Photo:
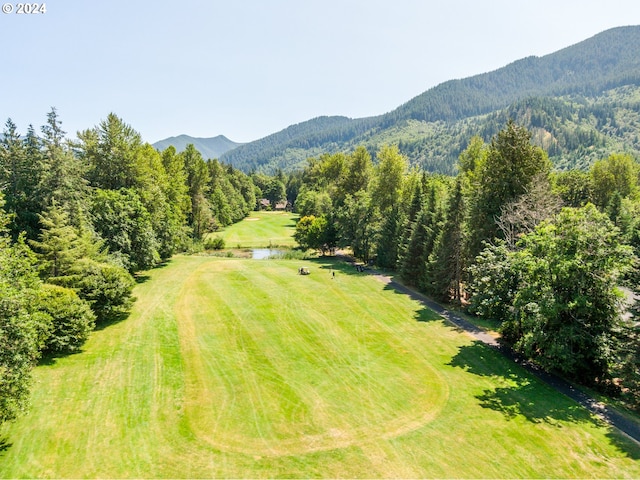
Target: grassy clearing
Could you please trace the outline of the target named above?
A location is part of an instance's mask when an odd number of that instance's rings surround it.
[[[415,302],[369,277],[325,260],[304,261],[227,259],[206,257],[178,257],[167,266],[150,272],[148,280],[136,287],[137,302],[130,318],[94,333],[83,352],[36,368],[32,412],[4,432],[12,446],[0,455],[0,477],[166,477],[183,478],[210,477],[593,477],[640,478],[640,448],[593,419],[584,409],[535,380],[517,366],[443,322]],[[311,276],[297,276],[298,266],[310,266]]]
[[[297,215],[289,212],[273,212],[262,211],[258,212],[251,212],[248,218],[236,224],[229,226],[222,231],[213,235],[219,235],[225,240],[226,248],[258,248],[281,247],[292,247],[296,245],[293,239]]]

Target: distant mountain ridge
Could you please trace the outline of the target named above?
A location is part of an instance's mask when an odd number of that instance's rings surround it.
[[[239,146],[244,145],[241,143],[233,142],[223,135],[219,135],[215,137],[206,138],[192,137],[184,134],[179,136],[171,137],[155,142],[152,146],[161,151],[167,148],[172,144],[178,152],[184,151],[188,144],[193,144],[198,151],[207,159],[211,159],[218,158],[227,152]]]
[[[494,71],[458,80],[447,81],[428,90],[388,113],[373,117],[355,119],[325,116],[306,121],[224,153],[219,160],[246,171],[259,170],[273,173],[277,169],[289,170],[304,167],[307,158],[337,151],[348,151],[362,144],[375,151],[382,144],[396,143],[412,163],[421,165],[429,170],[451,173],[459,152],[465,148],[470,136],[478,134],[488,139],[495,127],[496,121],[509,113],[520,114],[519,121],[527,126],[532,117],[553,120],[549,125],[537,125],[538,136],[554,147],[552,161],[569,166],[593,159],[579,158],[580,148],[593,157],[594,150],[604,155],[613,148],[640,155],[640,146],[627,134],[619,137],[617,106],[622,97],[626,118],[634,125],[639,111],[634,91],[620,91],[624,87],[640,87],[640,25],[608,30],[577,44],[542,57],[527,57]],[[597,145],[585,145],[566,135],[587,140],[597,139]],[[553,112],[543,111],[554,103]],[[561,104],[568,108],[556,108]]]

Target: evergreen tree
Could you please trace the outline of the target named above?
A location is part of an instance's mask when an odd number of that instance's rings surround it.
[[[68,213],[54,200],[51,206],[39,216],[41,225],[41,232],[38,239],[30,242],[36,252],[41,265],[41,274],[45,280],[51,283],[66,282],[63,278],[72,274],[74,264],[81,258],[83,253],[79,247],[79,239],[76,230],[70,223]]]
[[[410,204],[404,219],[397,249],[397,264],[400,266],[404,264],[404,261],[414,225],[422,207],[423,199],[423,189],[426,188],[426,175],[423,173],[421,182],[415,182]]]
[[[80,298],[74,290],[56,285],[44,284],[40,290],[39,300],[39,311],[44,313],[51,325],[44,349],[49,352],[56,353],[67,353],[78,351],[86,341],[94,327],[95,321],[95,316],[88,303]]]
[[[48,339],[46,349],[57,352],[76,350],[81,346],[96,320],[101,323],[116,315],[127,312],[132,301],[131,297],[134,280],[123,267],[113,264],[105,252],[105,242],[86,229],[81,236],[70,223],[66,212],[56,202],[40,216],[42,228],[38,241],[30,241],[40,262],[41,274],[47,283],[65,287],[61,290],[49,286],[45,292],[41,292],[41,306],[39,310],[51,319],[52,337]],[[121,238],[127,233],[113,230],[115,239]],[[128,257],[131,253],[116,251]],[[123,225],[113,224],[116,230]],[[67,288],[72,290],[73,295],[66,291]]]
[[[426,269],[426,262],[433,250],[433,248],[441,227],[442,213],[438,203],[435,185],[431,184],[427,195],[427,199],[414,223],[408,245],[403,260],[400,271],[401,276],[409,285],[420,286],[425,277]]]
[[[97,324],[101,324],[118,319],[128,314],[130,308],[133,303],[132,291],[135,285],[135,280],[124,267],[105,261],[98,261],[84,257],[78,262],[77,268],[82,274],[73,286],[83,300],[87,301],[95,315]]]
[[[391,207],[382,221],[380,230],[376,244],[376,249],[377,265],[383,268],[395,269],[397,265],[398,257],[399,240],[404,222],[402,213],[398,205]]]
[[[62,129],[56,110],[52,109],[47,116],[47,124],[42,127],[42,173],[38,187],[38,196],[42,201],[41,211],[52,205],[54,200],[65,209],[69,216],[70,223],[78,227],[85,221],[86,217],[88,190],[85,178],[86,170],[83,164],[75,155],[64,137],[65,133]]]
[[[140,135],[129,125],[112,112],[99,125],[90,130],[79,133],[81,155],[90,167],[88,175],[92,186],[98,188],[116,190],[123,188],[131,188],[138,185],[139,178],[138,161],[137,156],[142,143]]]
[[[39,205],[37,201],[35,188],[38,183],[41,166],[40,153],[36,146],[35,155],[28,147],[25,141],[21,139],[15,124],[9,119],[6,124],[0,144],[0,187],[3,191],[5,196],[5,210],[12,215],[12,220],[9,226],[13,237],[17,238],[20,232],[26,232],[29,238],[33,238],[37,229],[37,220],[36,216],[39,210]],[[32,142],[32,137],[27,137],[28,142]],[[29,130],[33,135],[33,129]]]
[[[427,259],[427,268],[421,284],[423,289],[440,300],[460,304],[462,299],[462,280],[465,264],[464,246],[465,242],[465,220],[466,214],[461,180],[459,177],[449,200],[444,224],[439,233],[432,252]]]
[[[544,151],[530,143],[531,133],[510,120],[504,128],[492,141],[483,160],[474,165],[471,192],[469,227],[469,258],[474,258],[482,250],[484,241],[490,241],[496,237],[501,238],[501,234],[496,222],[503,206],[526,192],[533,178],[541,174],[547,176],[550,170],[550,163]]]

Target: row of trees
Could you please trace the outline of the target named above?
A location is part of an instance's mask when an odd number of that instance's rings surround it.
[[[192,145],[180,154],[172,147],[160,152],[142,141],[139,134],[113,113],[94,128],[79,132],[77,141],[68,141],[54,108],[38,135],[32,126],[23,137],[14,123],[8,119],[0,144],[0,423],[15,418],[26,406],[31,368],[42,354],[63,354],[79,350],[95,326],[104,325],[126,315],[133,301],[134,273],[162,263],[176,252],[196,248],[208,231],[240,220],[254,209],[261,194],[250,176],[214,160],[204,160]]]
[[[472,312],[499,322],[503,340],[518,351],[542,365],[588,384],[620,388],[638,396],[640,346],[632,320],[622,314],[629,308],[620,289],[621,285],[638,286],[634,262],[640,247],[639,165],[628,155],[615,155],[595,163],[588,171],[553,172],[548,156],[541,148],[532,145],[530,132],[510,121],[488,144],[475,136],[460,156],[457,177],[430,175],[408,168],[407,162],[394,147],[384,147],[377,155],[379,162],[374,166],[368,152],[362,147],[349,154],[326,155],[310,161],[304,172],[295,207],[301,215],[295,235],[300,245],[326,252],[338,247],[351,247],[355,256],[397,272],[404,282],[444,302],[469,305]]]

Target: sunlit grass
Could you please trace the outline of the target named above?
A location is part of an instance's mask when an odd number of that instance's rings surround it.
[[[248,218],[236,224],[230,226],[221,231],[214,234],[222,237],[225,241],[226,248],[255,248],[284,247],[291,247],[295,246],[293,235],[297,218],[297,215],[289,212],[283,212],[277,211],[273,212],[263,211],[258,212],[251,212]]]
[[[11,446],[0,454],[0,477],[180,477],[500,477],[640,477],[640,449],[592,419],[584,409],[534,379],[516,365],[448,325],[414,301],[346,265],[324,259],[308,261],[225,259],[206,257],[177,257],[166,267],[149,272],[149,279],[136,287],[137,302],[130,318],[94,333],[83,352],[36,368],[32,412],[3,432]],[[299,265],[311,268],[310,276],[296,275]]]

